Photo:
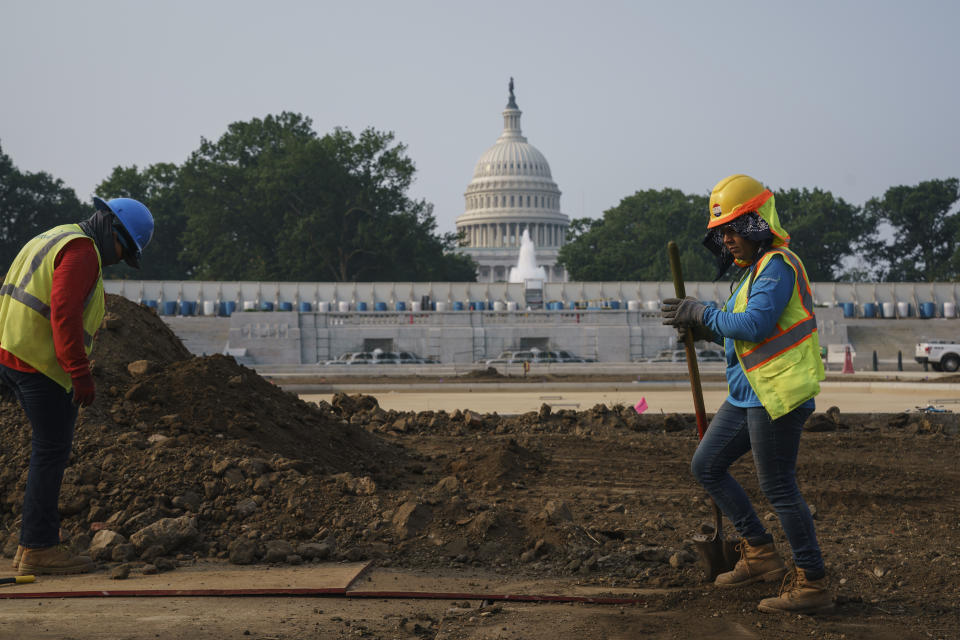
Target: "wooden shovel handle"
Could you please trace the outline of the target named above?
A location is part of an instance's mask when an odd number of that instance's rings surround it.
[[[693,331],[687,331],[684,343],[687,364],[693,398],[699,439],[702,439],[707,427],[705,410],[698,364],[694,344]],[[669,241],[667,246],[676,297],[681,299],[685,297],[685,290],[680,261],[678,246],[674,241]]]

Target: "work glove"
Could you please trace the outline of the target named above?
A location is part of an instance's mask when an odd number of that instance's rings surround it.
[[[679,342],[685,342],[686,336],[688,332],[692,333],[694,342],[701,341],[714,341],[714,335],[712,330],[702,325],[691,327],[677,326],[678,338]]]
[[[73,386],[73,404],[80,407],[85,407],[90,405],[94,402],[96,393],[94,380],[92,374],[88,372],[72,378]]]
[[[672,298],[664,299],[661,308],[661,316],[663,320],[663,324],[677,327],[688,327],[703,326],[703,314],[707,306],[692,296],[688,296],[682,299]]]

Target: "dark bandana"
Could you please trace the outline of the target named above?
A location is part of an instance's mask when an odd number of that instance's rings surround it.
[[[742,215],[722,226],[709,229],[703,241],[703,245],[715,255],[718,268],[714,281],[721,279],[735,260],[724,245],[722,228],[728,227],[738,234],[760,245],[767,245],[774,237],[767,222],[755,212],[751,212]]]
[[[116,253],[113,232],[113,224],[115,217],[112,212],[98,210],[89,218],[79,223],[83,232],[94,240],[100,255],[102,265],[107,266],[119,263],[120,257]]]

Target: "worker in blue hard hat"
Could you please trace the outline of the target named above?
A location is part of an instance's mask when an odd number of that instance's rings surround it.
[[[88,572],[94,567],[89,557],[73,555],[60,546],[58,505],[61,482],[70,453],[78,408],[88,406],[95,401],[96,390],[89,359],[95,335],[106,311],[101,267],[122,261],[139,269],[141,254],[153,235],[154,219],[147,207],[132,198],[117,198],[107,201],[94,197],[95,214],[80,223],[56,226],[27,242],[10,265],[0,291],[0,382],[14,392],[32,425],[32,449],[23,503],[20,543],[14,561],[14,569],[23,574],[68,574]]]

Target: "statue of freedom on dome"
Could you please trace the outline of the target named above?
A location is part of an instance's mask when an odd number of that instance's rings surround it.
[[[515,100],[514,87],[514,80],[512,76],[511,77],[508,85],[509,89],[509,98],[507,106],[509,108],[518,108]]]

